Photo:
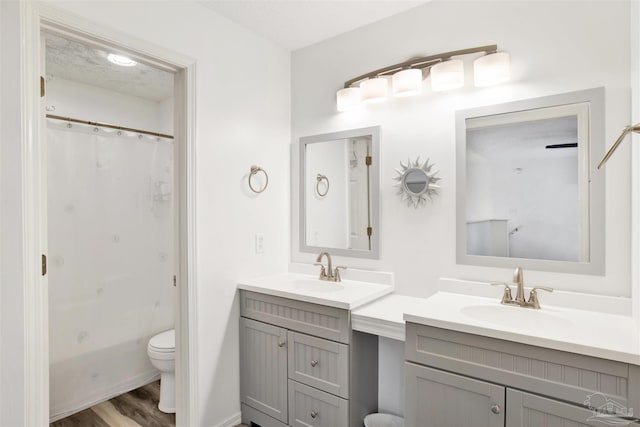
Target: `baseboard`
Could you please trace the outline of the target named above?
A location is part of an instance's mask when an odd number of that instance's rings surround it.
[[[74,402],[63,408],[56,409],[52,408],[50,418],[51,423],[106,401],[112,398],[148,384],[159,379],[161,374],[157,371],[154,371],[141,374],[128,380],[107,388],[101,391],[96,395],[90,396],[88,401]],[[241,418],[238,414],[238,420]]]
[[[241,414],[239,411],[238,413],[221,422],[221,423],[216,425],[215,427],[234,427],[240,424],[241,422]]]

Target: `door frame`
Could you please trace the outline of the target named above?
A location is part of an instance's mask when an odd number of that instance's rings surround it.
[[[25,425],[44,426],[49,425],[48,292],[46,276],[41,276],[41,254],[46,254],[46,175],[46,168],[43,130],[45,121],[40,106],[40,70],[42,46],[40,40],[41,31],[45,30],[74,37],[96,46],[115,48],[132,55],[137,61],[175,72],[174,106],[175,206],[177,300],[176,305],[176,425],[185,427],[199,424],[198,416],[196,283],[196,152],[196,61],[190,58],[51,6],[21,0],[21,38],[22,44],[21,67],[24,77],[22,91],[22,132],[23,172],[24,270],[25,322],[24,326],[25,348]]]

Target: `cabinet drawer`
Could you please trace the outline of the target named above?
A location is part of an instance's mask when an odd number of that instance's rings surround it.
[[[344,398],[348,398],[348,346],[346,345],[290,331],[288,335],[288,374],[289,378],[308,385]]]
[[[287,425],[243,403],[241,405],[241,421],[244,425],[248,426],[271,427],[287,427]]]
[[[245,317],[276,325],[308,334],[348,344],[350,337],[350,329],[349,314],[346,310],[263,294],[242,290],[240,293],[241,315]]]
[[[289,424],[293,427],[348,427],[348,401],[289,379]]]
[[[619,408],[615,402],[607,402],[604,396],[595,394],[589,397],[597,410],[588,409],[553,400],[512,389],[507,389],[508,410],[506,420],[506,427],[563,427],[567,426],[578,427],[601,427],[609,425],[636,427],[640,426],[637,422],[618,418],[606,413],[607,405],[611,405],[612,409],[626,412],[627,408]]]
[[[407,323],[406,332],[406,360],[458,373],[467,376],[485,380],[582,405],[590,394],[601,393],[625,406],[636,408],[640,406],[640,390],[632,385],[640,382],[640,367],[624,363],[481,336],[411,323]]]

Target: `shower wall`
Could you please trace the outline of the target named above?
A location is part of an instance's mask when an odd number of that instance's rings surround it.
[[[175,291],[172,282],[174,272],[173,229],[173,141],[101,128],[52,120],[47,120],[48,176],[50,388],[50,416],[55,420],[153,380],[158,376],[145,354],[148,341],[155,333],[173,328]],[[54,114],[157,131],[171,132],[171,115],[166,114],[170,101],[160,103],[110,92],[103,89],[57,79],[48,86],[47,105],[56,107]]]

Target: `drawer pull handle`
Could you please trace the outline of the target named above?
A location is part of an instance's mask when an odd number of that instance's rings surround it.
[[[310,415],[311,417],[315,419],[318,415],[319,414],[317,410],[316,412],[315,410],[311,412]]]
[[[317,366],[319,362],[316,360],[312,360],[310,364],[311,364],[312,367],[316,367]]]
[[[278,347],[282,348],[283,347],[285,346],[286,342],[278,342]]]
[[[491,406],[491,412],[494,414],[500,414],[501,412],[501,407],[497,404],[495,404]]]

